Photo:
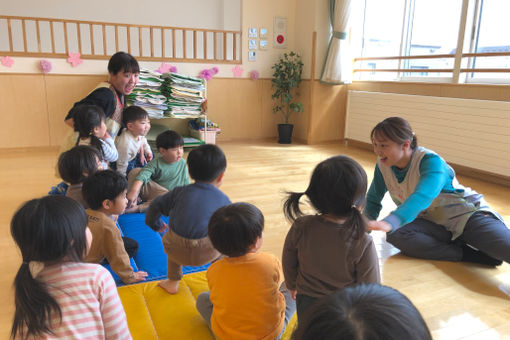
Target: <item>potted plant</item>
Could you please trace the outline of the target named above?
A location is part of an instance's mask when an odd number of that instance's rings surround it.
[[[289,119],[292,112],[303,112],[303,104],[295,101],[295,97],[298,95],[297,90],[301,82],[301,77],[303,66],[301,58],[296,52],[285,53],[272,67],[273,71],[272,87],[274,91],[271,98],[274,100],[273,113],[281,112],[284,122],[283,124],[278,124],[278,143],[285,144],[291,143],[293,124],[289,124]]]

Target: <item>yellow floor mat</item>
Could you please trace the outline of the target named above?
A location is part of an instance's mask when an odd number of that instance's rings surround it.
[[[171,339],[215,340],[207,325],[195,308],[196,297],[201,293],[208,290],[207,280],[204,271],[183,276],[178,293],[174,295],[169,294],[157,286],[157,281],[119,287],[118,291],[127,316],[128,325],[134,340],[162,340]],[[293,317],[282,338],[284,340],[289,340],[296,323],[296,316]]]

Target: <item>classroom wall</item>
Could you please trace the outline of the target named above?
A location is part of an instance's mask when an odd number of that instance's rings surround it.
[[[53,18],[60,18],[89,21],[119,22],[133,24],[187,27],[213,29],[223,29],[223,13],[226,8],[230,8],[239,14],[241,10],[241,0],[167,0],[163,1],[157,0],[146,0],[142,1],[134,0],[111,1],[97,0],[78,1],[52,0],[39,1],[35,0],[18,0],[16,1],[1,1],[0,6],[0,13],[5,15]],[[239,30],[241,21],[238,14],[237,26],[235,29]]]
[[[291,119],[295,125],[294,140],[308,143],[337,142],[344,139],[347,89],[358,90],[496,100],[510,100],[510,86],[501,85],[447,84],[381,82],[356,82],[348,86],[332,86],[321,84],[319,79],[329,40],[329,0],[265,0],[253,1],[243,0],[241,22],[243,34],[243,77],[235,78],[232,73],[233,65],[196,64],[176,64],[181,73],[195,75],[205,67],[218,66],[221,72],[208,83],[209,117],[221,125],[223,131],[218,141],[277,138],[276,124],[282,122],[280,117],[272,113],[271,90],[271,67],[281,53],[294,50],[302,55],[304,66],[303,82],[299,92],[306,111],[294,115]],[[68,128],[62,123],[63,118],[73,103],[87,94],[100,81],[106,79],[106,60],[87,60],[75,69],[63,60],[53,60],[54,71],[47,75],[41,74],[36,67],[38,58],[16,58],[13,68],[0,67],[0,103],[3,110],[12,114],[4,114],[4,120],[9,127],[5,140],[0,147],[57,146]],[[270,48],[266,51],[259,51],[257,62],[247,62],[248,27],[267,27],[271,39],[274,16],[288,17],[288,49]],[[60,0],[52,0],[47,8],[34,0],[9,3],[1,2],[0,9],[1,14],[67,17],[64,13],[55,16],[54,5]],[[159,66],[159,62],[141,62],[141,66],[155,69]],[[250,70],[259,70],[260,78],[254,81],[249,79]],[[106,16],[86,19],[114,21],[114,16],[108,20]],[[31,12],[34,6],[38,8],[54,12]],[[229,16],[227,9],[223,8],[223,16]],[[143,24],[145,16],[143,12],[139,18]],[[26,13],[22,12],[23,6],[31,10]],[[315,46],[312,39],[315,31],[316,35]],[[117,17],[117,21],[122,22],[123,17]]]
[[[272,65],[282,53],[294,50],[302,55],[304,64],[303,82],[299,92],[305,109],[303,113],[294,114],[290,121],[295,124],[294,139],[302,142],[342,139],[341,135],[329,131],[344,130],[327,123],[329,116],[342,119],[342,111],[327,103],[312,104],[312,87],[320,98],[337,92],[327,88],[317,87],[316,82],[309,80],[312,68],[312,36],[320,17],[317,7],[326,4],[328,0],[279,0],[242,1],[243,62],[240,66],[244,69],[243,77],[235,78],[232,72],[233,65],[216,65],[220,70],[219,74],[208,83],[209,117],[220,124],[224,130],[218,140],[276,138],[277,133],[276,124],[282,122],[280,117],[272,113],[271,86]],[[1,147],[58,146],[68,127],[60,123],[73,103],[87,94],[98,81],[106,79],[106,60],[86,60],[79,67],[73,68],[63,59],[51,59],[53,66],[52,73],[44,75],[37,69],[38,58],[16,58],[13,68],[0,67],[0,88],[5,90],[8,96],[2,96],[2,102],[9,112],[18,112],[9,118],[12,128],[8,133],[7,141]],[[52,17],[127,22],[131,18],[108,11],[111,15],[73,11],[60,0],[51,0],[46,7],[33,0],[12,4],[4,3],[0,5],[0,12],[10,15]],[[276,15],[288,18],[287,49],[270,48],[265,51],[258,51],[257,62],[247,62],[248,27],[265,27],[269,29],[269,39],[272,39],[273,20]],[[175,63],[181,73],[196,75],[204,68],[214,66],[210,64],[187,63]],[[319,129],[310,137],[311,116],[317,112],[319,119],[312,124]],[[140,62],[141,66],[151,69],[159,68],[159,62]],[[248,79],[250,70],[257,70],[261,77],[254,81]],[[227,6],[223,8],[223,16],[232,15],[232,8]],[[141,13],[140,19],[133,23],[147,23],[145,14]],[[28,85],[31,89],[30,101],[26,101],[26,89]],[[59,15],[53,15],[55,8],[59,8]],[[319,44],[324,44],[324,39],[318,38]],[[80,17],[74,12],[81,12]],[[30,12],[23,9],[30,8]]]
[[[106,76],[96,75],[80,75],[0,74],[0,105],[4,114],[4,126],[10,127],[4,131],[4,139],[0,148],[33,147],[54,147],[60,145],[69,128],[63,123],[63,119],[76,100],[84,97],[101,81],[105,80]],[[244,79],[213,78],[208,84],[209,100],[209,119],[220,123],[222,132],[217,141],[247,140],[277,138],[277,124],[281,121],[280,117],[272,113],[271,91],[271,81],[267,79],[252,80]],[[304,80],[302,87],[304,91],[303,100],[305,104],[305,113],[295,114],[293,121],[295,127],[294,136],[295,140],[305,142],[307,137],[309,97],[307,95],[310,81]],[[183,122],[175,119],[152,120],[156,124],[183,126]]]
[[[271,66],[281,53],[293,50],[295,45],[294,26],[295,0],[281,0],[277,1],[263,0],[254,1],[246,0],[150,0],[142,2],[144,10],[140,10],[141,1],[129,0],[114,0],[110,1],[92,0],[84,2],[57,0],[40,1],[36,0],[22,0],[18,1],[0,1],[0,13],[4,15],[76,19],[81,20],[184,27],[220,29],[241,29],[243,33],[242,60],[243,78],[249,78],[249,71],[257,69],[262,79],[271,77]],[[62,58],[45,58],[52,63],[52,74],[106,74],[105,60],[86,60],[77,67],[73,67]],[[257,61],[248,62],[248,27],[266,27],[269,31],[270,48],[264,51],[259,50]],[[217,77],[234,78],[231,64],[226,65],[209,63],[173,63],[181,74],[198,75],[201,70],[215,66],[220,69]],[[273,16],[288,17],[288,44],[286,49],[272,49]],[[41,58],[22,58],[16,57],[14,65],[10,68],[0,66],[0,73],[39,73],[38,64]],[[162,62],[140,62],[141,66],[150,69],[157,69]],[[0,45],[5,45],[1,40],[7,38],[0,36]],[[4,55],[0,50],[0,56]]]

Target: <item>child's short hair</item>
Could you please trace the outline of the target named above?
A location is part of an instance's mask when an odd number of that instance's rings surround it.
[[[355,340],[370,339],[401,339],[428,340],[432,339],[430,332],[420,313],[408,298],[393,288],[376,284],[359,284],[354,286],[348,287],[320,299],[306,310],[295,331],[292,336],[292,340],[319,339],[351,339]]]
[[[120,71],[134,73],[140,73],[139,65],[136,59],[131,55],[125,52],[117,52],[111,57],[108,63],[108,72],[116,75]]]
[[[246,254],[252,246],[262,234],[264,227],[264,218],[262,213],[258,208],[251,204],[247,203],[236,203],[219,208],[210,219],[208,227],[208,235],[214,247],[221,253],[230,257],[238,257]]]
[[[125,190],[127,189],[127,181],[123,175],[111,170],[106,170],[102,171],[99,171],[90,176],[83,182],[82,193],[85,200],[91,209],[96,210],[100,208],[104,200],[113,200]]]
[[[125,109],[124,110],[122,114],[122,122],[125,127],[127,127],[127,124],[138,120],[147,118],[148,114],[146,110],[141,107],[137,106],[130,106]]]
[[[169,149],[177,147],[182,146],[184,145],[184,141],[181,135],[175,131],[171,130],[167,130],[159,134],[156,139],[156,145],[157,149],[161,148],[165,149]]]
[[[213,144],[204,144],[192,150],[188,156],[187,161],[190,177],[196,181],[207,182],[213,182],[226,168],[226,157],[222,150],[217,146]]]
[[[69,150],[64,152],[59,156],[58,165],[58,170],[61,177],[64,181],[73,184],[78,184],[83,182],[86,178],[97,170],[97,159],[101,160],[101,154],[97,149],[89,146],[82,145],[80,146],[76,146]]]

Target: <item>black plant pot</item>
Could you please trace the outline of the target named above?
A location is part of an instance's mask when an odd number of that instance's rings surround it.
[[[292,133],[293,129],[293,124],[278,124],[278,143],[283,144],[290,144],[291,142]]]

